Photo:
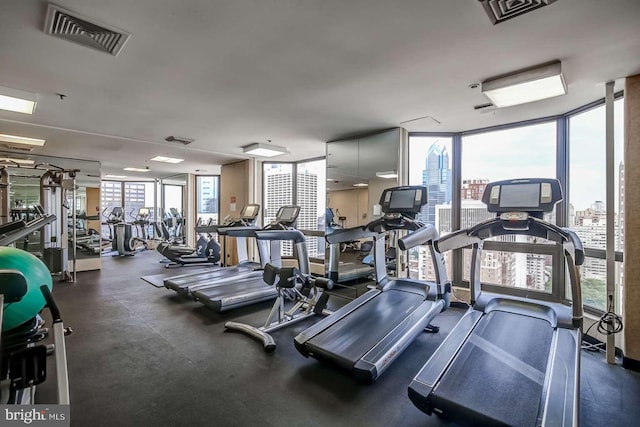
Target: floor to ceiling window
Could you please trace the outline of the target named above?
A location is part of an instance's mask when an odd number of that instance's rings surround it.
[[[296,164],[296,202],[301,208],[301,210],[297,224],[299,229],[307,231],[323,231],[325,227],[326,187],[326,161],[322,159],[321,160],[307,161]],[[306,236],[309,256],[313,258],[323,258],[325,249],[324,236]]]
[[[486,186],[489,182],[520,178],[556,178],[556,121],[548,122],[476,133],[462,136],[460,214],[461,228],[466,228],[496,216],[486,210],[486,205],[481,201]],[[553,273],[551,249],[533,243],[552,243],[522,236],[507,236],[496,239],[495,243],[487,243],[482,255],[480,275],[482,283],[537,291],[550,292]],[[463,279],[468,282],[471,257],[471,251],[467,249],[463,253]],[[555,223],[555,217],[551,214],[546,219]],[[520,253],[525,247],[528,253]]]
[[[601,310],[606,310],[606,282],[607,272],[605,256],[607,235],[606,206],[606,173],[605,152],[606,148],[605,125],[605,105],[600,106],[569,116],[569,221],[568,225],[575,231],[581,239],[587,255],[580,269],[582,279],[584,305]],[[621,254],[624,241],[624,214],[623,193],[624,189],[623,138],[623,99],[614,101],[615,179],[615,203],[617,207],[615,214],[615,250]],[[619,299],[623,278],[622,262],[616,262],[616,293]]]
[[[306,233],[324,230],[324,214],[326,202],[326,163],[324,159],[292,163],[263,163],[263,197],[264,223],[267,224],[275,219],[278,209],[283,206],[292,204],[300,206],[301,210],[297,222],[296,227]],[[325,244],[322,236],[306,235],[308,252],[311,258],[323,258]],[[292,255],[292,245],[288,242],[282,242],[282,254],[286,256]]]
[[[580,268],[585,306],[596,311],[607,310],[606,281],[607,274],[606,253],[606,201],[605,114],[604,99],[583,108],[546,120],[537,120],[483,130],[465,132],[445,137],[427,133],[413,133],[409,135],[409,183],[426,185],[430,191],[428,211],[421,213],[420,219],[435,224],[441,236],[451,231],[454,215],[459,215],[460,228],[466,228],[493,217],[481,201],[487,182],[518,178],[559,178],[565,192],[563,203],[544,219],[574,229],[582,240],[585,250],[585,262]],[[555,245],[542,239],[510,236],[486,241],[481,262],[481,280],[484,284],[512,288],[514,293],[532,291],[551,292],[554,279],[562,279],[561,266],[552,265]],[[616,311],[621,312],[621,297],[623,285],[624,209],[623,117],[623,99],[619,96],[614,103],[615,201],[614,222]],[[456,285],[468,285],[470,250],[465,249],[457,264],[447,261],[448,270],[453,265],[458,278]],[[419,256],[409,256],[411,277],[434,279]],[[571,298],[567,288],[556,293],[554,297]],[[460,159],[453,158],[452,141],[455,149],[459,140]],[[447,183],[458,180],[461,194]],[[460,206],[459,211],[451,211],[456,204]],[[448,165],[460,165],[460,170]]]
[[[207,223],[210,219],[214,225],[219,223],[219,190],[219,176],[215,176],[196,176],[196,195],[197,217],[202,219],[203,223]]]
[[[412,135],[409,140],[409,185],[423,185],[427,187],[427,198],[428,202],[417,216],[418,220],[435,226],[440,236],[452,232],[451,210],[452,206],[452,136],[430,136]],[[418,246],[408,252],[409,277],[421,280],[435,280],[435,272],[428,248],[424,246]],[[448,276],[451,277],[451,253],[447,251],[444,255]]]

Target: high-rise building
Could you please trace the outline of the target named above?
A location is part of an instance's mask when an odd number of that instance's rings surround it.
[[[427,186],[428,200],[427,205],[422,207],[421,211],[417,216],[420,221],[430,224],[435,224],[436,218],[435,210],[437,205],[443,205],[451,202],[451,169],[449,169],[449,156],[445,146],[436,142],[429,149],[425,158],[425,168],[422,173],[422,185]]]
[[[621,162],[619,165],[619,187],[618,210],[618,245],[617,250],[624,251],[624,214],[625,216],[624,202],[625,198],[624,197],[625,188],[624,177],[624,163]]]
[[[314,173],[305,172],[298,171],[297,176],[297,203],[301,209],[297,222],[297,227],[300,229],[314,230],[318,229],[318,208],[317,204],[318,194],[318,176]],[[318,247],[318,239],[313,237],[307,238],[307,247],[309,256],[317,257]]]
[[[218,200],[219,197],[218,192],[218,187],[217,183],[218,177],[214,176],[198,176],[198,214],[217,214],[219,205]]]
[[[490,181],[486,179],[469,179],[467,180],[463,180],[462,184],[461,193],[461,199],[468,199],[481,200],[483,195],[486,188]]]
[[[297,204],[301,209],[296,224],[297,229],[318,230],[318,175],[309,171],[304,170],[297,173],[296,194]],[[292,194],[292,175],[291,171],[278,164],[273,164],[270,169],[265,170],[266,185],[265,190],[265,206],[266,210],[265,221],[270,221],[274,219],[280,206],[291,205],[293,199]],[[317,238],[307,238],[307,248],[310,256],[317,256],[319,246]],[[292,245],[284,241],[282,248],[284,254],[290,254]]]

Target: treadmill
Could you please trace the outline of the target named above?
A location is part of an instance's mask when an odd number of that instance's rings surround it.
[[[340,247],[341,243],[333,243],[329,245],[329,253],[328,278],[337,283],[343,283],[366,277],[373,276],[375,269],[370,265],[357,260],[355,262],[347,263],[340,263]],[[337,229],[332,232],[339,232],[345,229]]]
[[[239,261],[237,265],[229,267],[215,266],[203,272],[182,274],[164,279],[163,283],[166,288],[173,290],[182,295],[189,295],[191,287],[205,283],[211,280],[247,274],[263,268],[267,261],[268,248],[258,243],[260,263],[248,260],[247,243],[246,237],[255,237],[254,232],[262,228],[255,225],[256,220],[260,210],[260,204],[249,204],[242,209],[239,218],[233,219],[221,225],[199,226],[194,229],[198,233],[217,233],[226,239],[228,229],[238,229],[236,249]]]
[[[256,270],[251,273],[218,279],[214,279],[200,284],[191,288],[193,298],[211,309],[220,312],[256,303],[275,299],[278,295],[276,287],[267,285],[263,279],[263,270]],[[268,262],[276,267],[281,267],[281,240],[291,238],[292,233],[275,233],[275,231],[285,231],[292,230],[300,211],[300,206],[283,206],[279,210],[274,221],[259,231],[253,231],[258,243],[267,243],[270,247],[269,252]],[[231,236],[235,236],[243,232],[236,229],[230,229],[226,232]],[[296,257],[306,256],[306,254],[295,253]],[[273,233],[262,233],[262,231],[274,231]],[[304,260],[298,259],[299,264]],[[291,240],[296,244],[296,240]]]
[[[304,355],[331,362],[351,372],[357,379],[372,383],[402,353],[421,332],[427,328],[434,317],[449,306],[450,286],[441,254],[436,251],[432,243],[438,236],[434,226],[422,224],[414,219],[427,202],[427,191],[425,186],[404,186],[384,190],[380,200],[384,216],[363,227],[340,230],[325,236],[330,244],[370,237],[374,238],[374,260],[377,282],[376,287],[352,301],[296,336],[294,340],[296,348]],[[385,256],[385,232],[393,230],[408,230],[412,233],[400,239],[398,245],[403,251],[424,244],[429,247],[437,278],[436,283],[409,279],[390,279],[387,275]]]
[[[580,348],[583,310],[578,269],[584,258],[581,242],[575,233],[542,220],[543,214],[552,211],[555,204],[563,199],[560,184],[556,179],[521,179],[495,182],[488,185],[483,196],[488,211],[497,213],[496,218],[448,235],[437,241],[439,252],[472,246],[470,280],[471,307],[411,382],[408,392],[410,398],[419,409],[428,414],[434,413],[462,425],[578,426]],[[480,273],[482,248],[485,239],[512,235],[533,236],[555,242],[557,249],[553,259],[567,265],[573,300],[572,306],[540,299],[535,291],[530,291],[526,298],[481,290]],[[565,286],[565,280],[556,285]]]

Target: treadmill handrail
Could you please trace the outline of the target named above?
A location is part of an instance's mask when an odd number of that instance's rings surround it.
[[[27,223],[25,227],[15,230],[4,235],[0,237],[0,246],[7,246],[11,244],[25,236],[35,231],[40,229],[46,225],[56,220],[56,216],[52,214],[50,215],[42,216]]]
[[[330,244],[340,243],[353,241],[366,238],[370,238],[378,236],[381,233],[371,231],[365,227],[359,226],[345,229],[336,229],[330,233],[325,236],[325,240]]]
[[[304,234],[300,231],[296,229],[289,229],[287,230],[263,230],[255,232],[255,237],[259,240],[281,240],[292,241],[295,243],[301,243],[306,241]]]
[[[439,235],[437,229],[431,224],[427,224],[421,228],[403,237],[398,240],[398,247],[402,250],[408,250],[416,246],[425,245],[437,239]]]
[[[479,254],[482,250],[483,241],[489,238],[507,235],[522,235],[540,237],[561,244],[563,248],[563,253],[569,270],[572,298],[572,312],[573,322],[577,327],[582,324],[583,311],[580,276],[576,267],[582,264],[584,257],[584,252],[582,244],[576,233],[570,230],[562,228],[530,215],[525,221],[519,221],[519,227],[507,228],[509,221],[498,217],[485,221],[470,228],[461,230],[442,237],[436,242],[436,248],[441,252],[472,246],[473,250],[471,268],[479,268]],[[478,274],[473,274],[477,283],[471,283],[472,303],[478,300],[480,293],[480,283]]]
[[[255,237],[255,232],[261,230],[261,227],[257,226],[246,226],[242,227],[222,227],[218,228],[218,234],[224,235],[228,235],[234,237]]]

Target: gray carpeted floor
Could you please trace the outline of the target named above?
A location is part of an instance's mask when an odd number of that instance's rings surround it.
[[[54,292],[65,321],[75,332],[67,340],[70,375],[72,426],[225,426],[229,425],[294,426],[388,426],[443,425],[439,418],[427,416],[414,407],[407,397],[407,385],[463,312],[455,309],[440,315],[434,323],[442,327],[440,334],[422,334],[374,385],[362,385],[332,366],[301,356],[294,348],[292,338],[314,320],[273,333],[279,347],[274,353],[266,354],[260,344],[244,335],[224,332],[224,322],[233,318],[257,325],[263,322],[271,303],[265,303],[221,314],[210,311],[199,303],[179,298],[174,292],[148,285],[139,277],[165,273],[157,252],[147,251],[131,257],[115,258],[103,257],[103,271],[80,273],[76,284],[57,283]],[[615,426],[636,425],[639,418],[640,375],[605,363],[600,354],[583,353],[581,385],[581,426]],[[40,387],[39,401],[50,401],[52,392],[51,383]]]

